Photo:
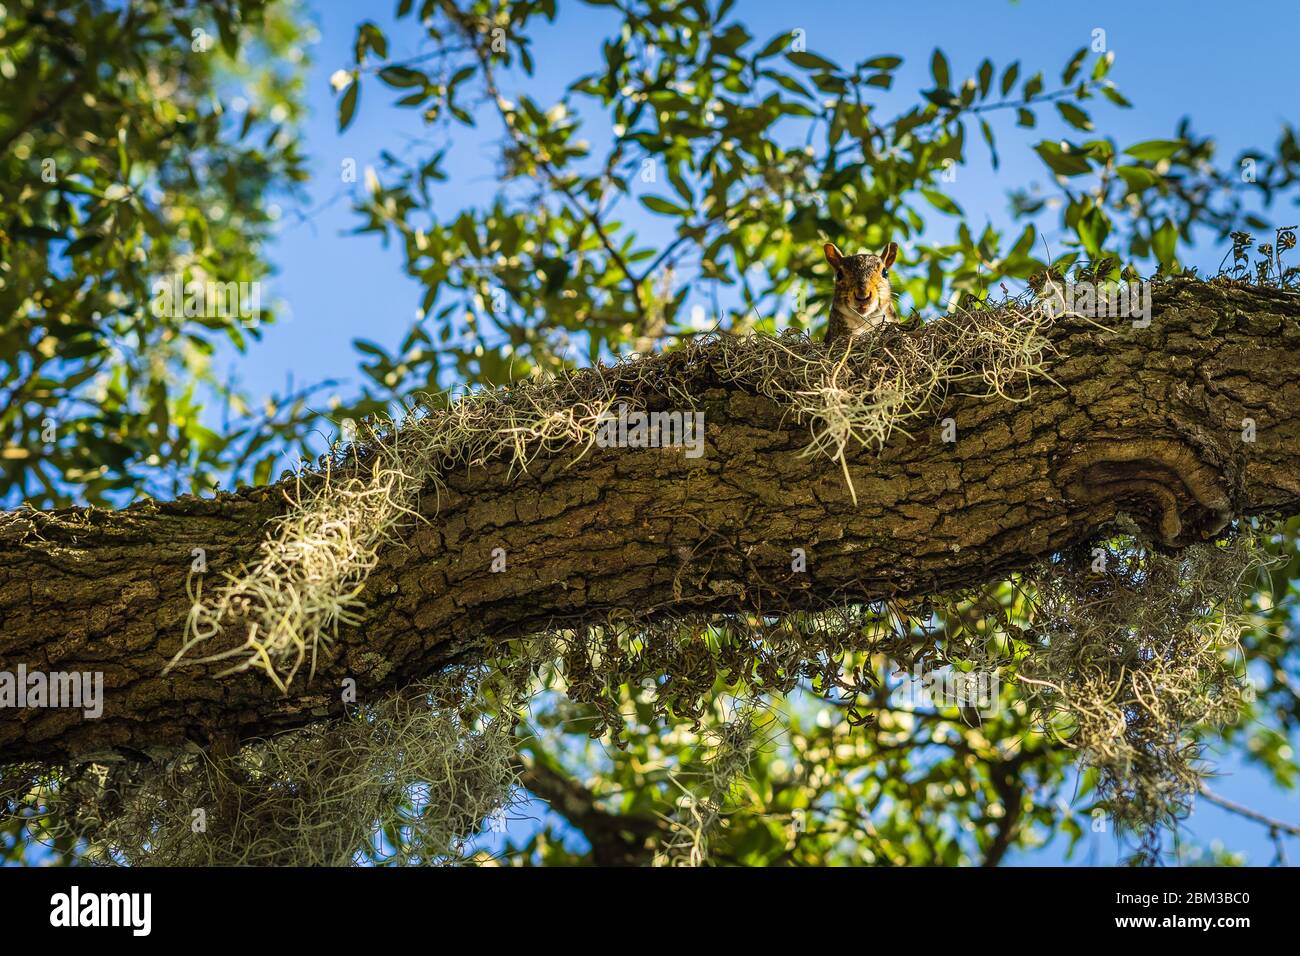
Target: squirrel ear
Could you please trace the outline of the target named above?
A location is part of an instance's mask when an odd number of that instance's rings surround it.
[[[883,267],[887,269],[891,267],[895,261],[898,249],[897,243],[893,242],[889,242],[886,246],[882,254]]]
[[[826,260],[833,268],[838,268],[843,256],[841,252],[833,242],[826,242],[823,247]]]

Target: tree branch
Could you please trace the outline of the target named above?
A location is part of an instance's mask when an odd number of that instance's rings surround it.
[[[587,788],[545,764],[533,760],[520,765],[520,782],[527,790],[547,803],[550,808],[586,837],[592,848],[592,862],[596,865],[614,865],[633,866],[646,864],[653,858],[655,849],[666,833],[665,825],[657,819],[628,814],[609,813],[599,807],[597,797]]]
[[[1293,824],[1270,817],[1227,799],[1212,791],[1202,782],[1199,787],[1200,795],[1209,802],[1237,815],[1268,827],[1271,832],[1282,832],[1294,836],[1300,836],[1300,825]]]
[[[360,595],[367,617],[326,646],[314,680],[300,679],[282,696],[257,672],[217,678],[218,668],[189,664],[160,675],[181,644],[193,586],[209,591],[257,554],[267,520],[285,511],[289,483],[106,510],[21,511],[0,515],[0,670],[91,671],[105,675],[104,712],[98,720],[69,709],[0,707],[0,750],[8,759],[66,760],[262,736],[342,712],[341,682],[353,677],[362,695],[378,695],[456,662],[476,661],[501,641],[546,630],[692,613],[775,614],[833,604],[925,595],[997,580],[1058,550],[1084,543],[1121,512],[1148,526],[1169,547],[1200,540],[1233,516],[1300,511],[1300,296],[1252,286],[1179,280],[1155,286],[1151,327],[1105,332],[1094,322],[1061,320],[1052,330],[1051,380],[1017,401],[954,395],[883,449],[849,448],[846,468],[858,492],[855,506],[838,462],[807,453],[809,427],[785,407],[718,373],[722,346],[649,356],[624,374],[594,368],[572,374],[601,377],[615,393],[653,409],[680,408],[689,394],[704,415],[706,449],[696,460],[674,449],[567,449],[535,458],[525,471],[499,459],[441,476],[446,486],[417,504],[426,519],[381,554]],[[212,651],[243,644],[245,634],[214,638]],[[508,572],[491,572],[496,547],[508,554]],[[196,549],[204,549],[208,573],[191,576]],[[794,548],[806,551],[807,572],[792,571]],[[957,441],[943,441],[944,418],[956,424]],[[1244,419],[1254,422],[1254,441],[1243,441]]]

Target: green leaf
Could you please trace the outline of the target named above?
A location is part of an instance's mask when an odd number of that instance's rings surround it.
[[[1091,173],[1091,167],[1083,153],[1071,149],[1068,144],[1051,141],[1042,141],[1034,147],[1036,151],[1053,172],[1063,176],[1073,176]]]
[[[354,348],[363,353],[382,360],[386,362],[390,361],[388,354],[377,344],[368,340],[362,339],[354,339],[352,343]]]
[[[1088,54],[1088,47],[1082,47],[1076,51],[1062,73],[1062,83],[1067,86],[1071,83],[1080,70]]]
[[[788,91],[801,96],[811,99],[813,95],[795,79],[786,74],[767,70],[763,70],[762,75],[772,80]]]
[[[1108,83],[1101,88],[1102,95],[1106,97],[1109,101],[1122,108],[1131,108],[1133,104],[1116,89]]]
[[[931,71],[937,87],[941,89],[948,89],[951,84],[949,63],[942,51],[937,48],[933,52],[931,62]]]
[[[354,76],[353,81],[349,84],[340,101],[338,111],[338,123],[340,132],[346,130],[350,124],[354,116],[358,100],[359,90],[359,79]]]
[[[1172,156],[1186,145],[1182,140],[1149,140],[1134,145],[1124,150],[1125,154],[1142,161],[1157,162]]]
[[[1058,101],[1056,107],[1066,122],[1077,129],[1085,131],[1092,130],[1095,126],[1086,112],[1070,103]]]
[[[681,174],[677,165],[673,163],[668,170],[668,178],[675,191],[680,195],[685,202],[689,204],[693,202],[693,197],[689,186],[684,178]]]
[[[934,208],[949,215],[962,216],[963,212],[958,204],[950,197],[936,190],[925,188],[921,188],[921,193]]]
[[[1151,242],[1153,253],[1162,267],[1166,269],[1173,268],[1176,264],[1176,247],[1178,236],[1177,229],[1171,221],[1166,220],[1160,228],[1153,234]]]
[[[1102,248],[1110,230],[1110,224],[1106,216],[1101,210],[1094,207],[1080,217],[1076,227],[1076,231],[1086,251],[1094,261],[1102,257]]]
[[[888,71],[896,68],[903,63],[902,57],[891,55],[879,56],[863,62],[861,66],[863,70],[869,70]]]
[[[981,117],[979,122],[982,135],[990,150],[992,166],[995,171],[999,168],[999,156],[995,144],[993,131],[987,121]]]
[[[1018,77],[1020,68],[1018,61],[1015,61],[1007,67],[1003,74],[1001,82],[1001,93],[1003,97],[1007,96],[1014,85]]]
[[[405,88],[418,85],[427,85],[429,79],[425,73],[402,66],[388,66],[379,71],[379,77],[386,85],[396,88]]]
[[[378,58],[383,59],[387,57],[388,49],[387,39],[378,26],[369,20],[359,24],[354,49],[355,62],[360,65],[364,62],[368,51],[374,51]]]
[[[755,60],[765,59],[775,54],[790,44],[793,35],[792,31],[788,30],[778,34],[769,41],[755,57]]]
[[[813,83],[821,90],[843,96],[847,91],[847,84],[845,80],[838,76],[823,73],[812,76]]]
[[[932,103],[942,108],[956,108],[961,106],[961,102],[959,98],[949,90],[945,89],[933,89],[935,90],[922,91],[922,96]]]
[[[795,65],[809,69],[821,70],[831,72],[839,72],[839,67],[831,61],[814,54],[800,51],[786,54],[786,58]]]
[[[713,50],[725,54],[732,54],[752,39],[752,35],[742,26],[737,23],[733,23],[722,34],[715,34],[711,42]]]
[[[38,224],[18,225],[12,230],[15,235],[41,240],[54,240],[63,239],[64,235],[60,231]]]
[[[63,253],[69,258],[84,252],[96,246],[106,238],[105,234],[96,232],[97,233],[90,233],[79,238],[68,245]]]
[[[103,344],[92,335],[76,339],[59,346],[57,352],[59,359],[70,360],[84,358],[102,350]]]
[[[676,205],[660,197],[654,196],[644,196],[639,199],[647,208],[658,214],[682,217],[688,217],[691,212],[687,209]]]
[[[1116,172],[1125,182],[1131,192],[1140,192],[1155,185],[1160,181],[1160,177],[1148,168],[1134,165],[1125,165],[1117,167]]]

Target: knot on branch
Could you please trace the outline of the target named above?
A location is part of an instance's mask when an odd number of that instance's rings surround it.
[[[1089,446],[1071,456],[1060,472],[1061,485],[1068,497],[1084,503],[1113,502],[1138,520],[1145,519],[1150,531],[1167,547],[1182,547],[1213,536],[1226,526],[1232,517],[1231,502],[1219,469],[1202,461],[1189,447],[1176,441],[1157,439],[1112,440]]]

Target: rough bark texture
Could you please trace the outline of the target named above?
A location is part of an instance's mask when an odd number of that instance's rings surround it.
[[[593,449],[575,464],[569,455],[537,462],[521,475],[494,463],[449,477],[450,494],[422,503],[432,523],[411,529],[407,547],[390,547],[366,587],[367,623],[344,634],[309,682],[302,676],[283,697],[258,673],[215,679],[212,668],[188,666],[160,675],[179,646],[189,604],[185,583],[195,547],[206,550],[209,588],[256,553],[265,521],[284,507],[277,486],[167,502],[143,502],[123,511],[18,512],[0,516],[0,670],[103,671],[106,709],[97,721],[72,710],[0,709],[0,754],[6,759],[64,760],[170,748],[190,740],[207,746],[270,733],[340,711],[340,682],[352,676],[366,697],[472,655],[485,643],[551,626],[675,610],[786,609],[833,600],[921,594],[992,579],[1086,538],[1122,511],[1144,522],[1168,544],[1182,544],[1216,530],[1234,515],[1300,510],[1300,296],[1247,286],[1179,280],[1156,287],[1151,327],[1105,332],[1083,320],[1062,321],[1052,334],[1059,356],[1026,402],[955,397],[880,453],[859,449],[850,460],[858,504],[854,507],[838,464],[804,452],[808,430],[772,402],[719,382],[690,382],[706,415],[707,452],[693,461],[672,450]],[[492,548],[507,549],[507,573],[490,573]],[[807,573],[791,572],[793,548],[807,550]],[[945,417],[958,426],[955,444],[940,438]],[[1242,439],[1245,419],[1254,421],[1254,442]]]

